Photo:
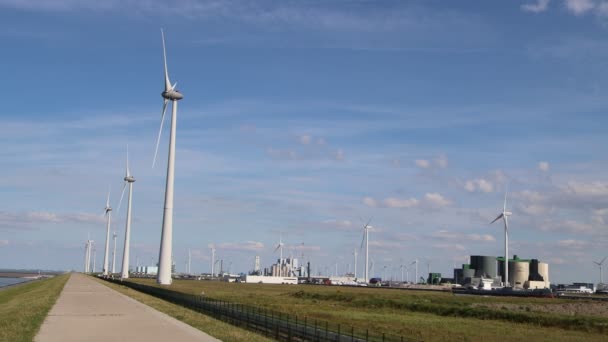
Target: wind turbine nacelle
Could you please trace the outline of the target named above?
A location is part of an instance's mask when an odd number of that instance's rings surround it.
[[[507,212],[509,211],[505,212],[504,211],[504,216],[511,216],[512,214],[512,212]]]
[[[179,91],[175,90],[168,90],[170,91],[165,91],[161,93],[162,97],[168,100],[176,101],[179,100],[183,99],[183,96]]]

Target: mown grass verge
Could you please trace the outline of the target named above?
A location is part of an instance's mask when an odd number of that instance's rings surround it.
[[[34,337],[37,333],[45,318],[57,299],[70,275],[66,274],[48,279],[30,282],[7,289],[0,292],[0,341],[9,341],[13,342],[24,341],[32,341]]]
[[[223,341],[246,342],[244,341],[261,342],[273,341],[253,332],[240,328],[210,317],[198,312],[169,302],[137,291],[124,286],[111,283],[95,278],[99,282],[111,288],[136,300],[181,321],[214,337]]]

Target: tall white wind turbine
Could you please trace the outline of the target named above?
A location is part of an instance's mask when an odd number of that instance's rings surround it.
[[[210,247],[212,255],[211,260],[211,277],[213,278],[215,275],[214,271],[215,261],[215,254],[216,250],[215,247]]]
[[[89,240],[87,240],[85,244],[84,264],[84,273],[88,273],[88,262],[89,244]]]
[[[183,99],[183,95],[176,89],[176,83],[171,85],[169,78],[167,66],[164,33],[161,29],[164,64],[165,89],[161,94],[163,98],[163,107],[160,125],[153,162],[153,168],[155,163],[161,136],[166,109],[169,100],[172,100],[172,109],[170,133],[166,183],[164,207],[162,231],[159,258],[159,269],[157,279],[157,283],[164,285],[170,285],[172,281],[171,275],[172,253],[173,204],[174,184],[175,145],[177,114],[177,101]]]
[[[125,237],[124,244],[122,265],[121,274],[121,278],[125,279],[129,277],[129,269],[130,247],[130,239],[131,217],[132,196],[133,184],[135,182],[135,178],[131,175],[130,170],[128,152],[127,150],[127,157],[126,170],[124,179],[124,183],[121,196],[119,203],[119,209],[121,204],[124,193],[127,185],[129,189],[127,205],[127,211],[125,231]]]
[[[603,284],[603,265],[604,261],[608,258],[608,256],[606,257],[605,257],[599,262],[593,261],[593,263],[597,265],[599,267],[600,273],[600,283]]]
[[[283,263],[283,248],[284,244],[282,241],[282,237],[280,234],[280,239],[278,244],[275,250],[274,251],[275,253],[278,249],[280,251],[280,255],[279,264],[282,265]],[[281,270],[280,272],[282,272]]]
[[[106,206],[104,209],[105,215],[107,217],[106,238],[104,254],[103,275],[106,276],[108,275],[109,253],[110,233],[111,219],[111,215],[112,209],[109,202],[110,196],[110,191],[109,189],[107,197]]]
[[[361,250],[363,248],[363,244],[365,241],[365,257],[364,282],[367,283],[369,282],[369,231],[372,227],[368,224],[372,221],[371,220],[370,218],[367,223],[364,225],[364,229],[363,236],[361,244]]]
[[[116,242],[117,234],[115,231],[113,234],[113,242],[114,244],[112,256],[112,269],[111,273],[114,274],[115,272],[116,253]]]
[[[356,281],[357,277],[357,259],[358,253],[357,255],[357,250],[355,247],[354,251],[353,256],[354,254],[354,278]]]
[[[497,221],[502,218],[504,222],[504,237],[505,235],[504,244],[504,249],[505,253],[504,258],[505,259],[504,263],[505,267],[504,276],[504,284],[507,288],[509,284],[508,271],[508,261],[509,263],[508,254],[508,217],[512,215],[512,213],[506,210],[507,196],[507,192],[505,189],[505,194],[503,208],[503,212],[498,215],[491,223],[491,224]]]

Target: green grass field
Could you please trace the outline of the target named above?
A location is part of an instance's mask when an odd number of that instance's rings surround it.
[[[340,325],[347,331],[352,326],[359,330],[368,328],[376,332],[428,341],[485,339],[507,341],[517,341],[525,338],[543,341],[606,341],[608,332],[608,315],[600,309],[596,315],[594,310],[570,311],[564,309],[564,305],[574,304],[569,301],[555,299],[457,296],[447,293],[328,286],[245,284],[203,281],[175,280],[170,289],[197,295],[204,294],[208,297],[270,309],[311,320],[326,320]],[[155,281],[148,279],[130,279],[136,282],[156,286]],[[608,303],[586,303],[576,302],[575,305],[599,305],[608,306]]]
[[[61,275],[49,279],[31,282],[13,287],[0,291],[0,341],[32,341],[50,310],[61,292],[70,275]]]

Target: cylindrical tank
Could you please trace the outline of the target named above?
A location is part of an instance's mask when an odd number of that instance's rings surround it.
[[[471,267],[475,269],[475,277],[494,278],[497,276],[497,264],[496,257],[492,256],[471,256]]]
[[[529,262],[523,261],[509,261],[509,282],[512,287],[523,288],[525,282],[528,281],[529,275]]]
[[[463,279],[471,278],[475,277],[475,269],[471,268],[467,269],[464,269],[463,272]]]
[[[544,281],[547,282],[549,282],[549,269],[548,264],[543,262],[539,262],[538,265],[538,273],[542,276]]]

